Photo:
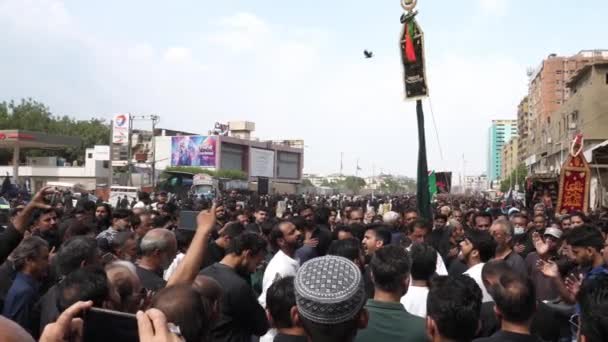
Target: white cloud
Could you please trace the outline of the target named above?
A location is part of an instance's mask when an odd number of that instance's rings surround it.
[[[87,35],[58,0],[11,1],[11,9],[7,10],[7,0],[0,0],[0,20],[18,10],[23,12],[22,17],[39,20],[33,27],[21,28],[15,19],[0,21],[0,32],[19,32],[14,36],[7,36],[25,53],[35,56],[54,51],[56,64],[50,69],[44,58],[27,59],[27,69],[16,73],[14,66],[22,60],[6,61],[0,54],[0,74],[9,81],[0,84],[0,92],[9,98],[34,97],[46,103],[54,112],[86,118],[126,111],[140,114],[153,113],[160,114],[162,127],[205,133],[214,122],[242,119],[256,121],[257,136],[264,138],[303,138],[308,146],[305,169],[314,172],[334,172],[338,170],[340,151],[345,153],[345,172],[353,172],[357,157],[365,174],[369,174],[374,163],[376,170],[415,175],[417,138],[414,104],[403,102],[403,88],[398,52],[365,60],[359,53],[351,54],[340,51],[331,36],[324,29],[299,27],[280,28],[251,13],[240,13],[219,19],[212,33],[200,32],[206,39],[159,45],[152,35],[133,42],[115,36],[103,37]],[[456,55],[429,61],[430,89],[445,159],[443,164],[439,159],[429,108],[425,108],[429,157],[432,168],[457,170],[463,152],[468,162],[468,169],[483,171],[485,164],[485,137],[490,119],[515,115],[517,101],[525,91],[525,68],[505,57],[490,55],[473,58]],[[53,45],[44,48],[46,27],[56,27]],[[38,12],[52,11],[57,8],[53,17],[39,16]],[[30,40],[27,46],[20,43],[24,35]],[[36,9],[41,3],[48,7]]]
[[[477,0],[482,10],[487,14],[498,15],[503,15],[507,13],[508,7],[508,0]]]
[[[217,32],[213,33],[208,36],[209,41],[237,52],[249,50],[261,44],[271,33],[270,27],[264,21],[253,14],[241,12],[231,16],[221,18],[218,22],[219,28]]]
[[[67,32],[72,24],[72,19],[65,7],[63,1],[57,0],[2,0],[0,3],[0,19],[15,25],[16,31],[20,31],[31,32],[35,31],[46,34],[60,31]]]

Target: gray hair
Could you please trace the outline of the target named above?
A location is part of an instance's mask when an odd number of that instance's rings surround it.
[[[125,261],[121,260],[119,261],[115,261],[109,264],[105,267],[105,271],[108,272],[114,269],[121,268],[127,269],[130,272],[137,277],[137,273],[136,268],[134,264],[128,261]]]
[[[162,228],[156,228],[158,229],[153,229],[147,232],[140,242],[140,249],[143,255],[147,255],[157,250],[161,252],[165,251],[169,248],[170,244],[171,237],[174,238],[174,234],[170,231],[166,229]]]
[[[509,220],[503,219],[498,219],[491,225],[500,225],[502,228],[505,234],[509,236],[513,236],[514,234],[514,230],[513,226]]]
[[[39,237],[33,236],[23,240],[12,253],[12,260],[13,260],[15,269],[18,271],[22,270],[26,263],[27,259],[35,259],[40,258],[41,254],[41,249],[44,247],[49,248],[48,242]]]

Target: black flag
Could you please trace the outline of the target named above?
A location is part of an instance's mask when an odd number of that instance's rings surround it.
[[[424,116],[421,99],[416,101],[416,106],[418,129],[419,149],[418,158],[417,181],[417,203],[419,212],[422,218],[428,220],[432,220],[432,215],[430,201],[428,171],[425,134],[424,123]]]

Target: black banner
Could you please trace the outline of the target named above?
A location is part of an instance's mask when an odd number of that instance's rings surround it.
[[[404,69],[405,99],[419,99],[428,96],[428,89],[426,79],[424,49],[424,35],[420,27],[414,18],[415,14],[404,14],[401,19],[403,26],[403,30],[401,36],[400,47]]]

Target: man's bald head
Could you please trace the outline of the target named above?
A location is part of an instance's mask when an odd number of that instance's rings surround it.
[[[193,288],[204,298],[210,307],[210,320],[215,321],[220,318],[220,301],[223,292],[220,284],[214,279],[210,277],[203,275],[198,275],[195,279],[193,284]]]
[[[35,342],[31,335],[24,330],[21,326],[14,322],[0,315],[0,340],[3,342]]]
[[[140,294],[142,287],[139,277],[137,276],[135,266],[129,262],[123,261],[118,261],[107,265],[105,269],[107,277],[111,287],[112,297],[115,305],[119,307],[123,311],[133,313],[139,309],[139,304],[140,298],[137,296]]]
[[[152,308],[158,309],[164,313],[167,318],[167,321],[175,324],[180,327],[181,332],[186,341],[199,341],[204,339],[208,333],[210,328],[209,311],[208,305],[199,292],[189,285],[177,285],[164,288],[155,295],[152,301]]]
[[[210,277],[203,275],[198,275],[195,279],[193,286],[197,291],[211,303],[215,303],[221,298],[222,294],[222,289],[220,284],[214,279]]]

